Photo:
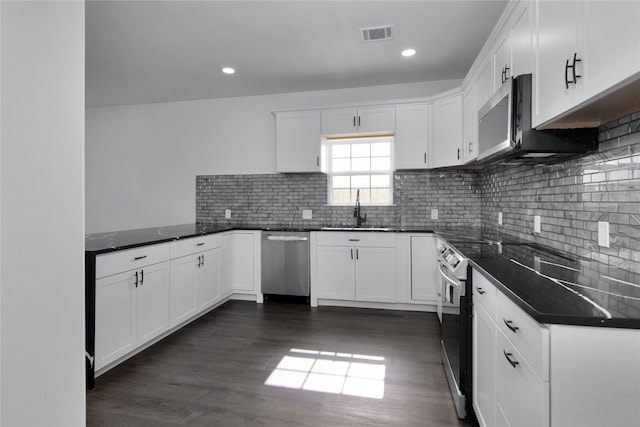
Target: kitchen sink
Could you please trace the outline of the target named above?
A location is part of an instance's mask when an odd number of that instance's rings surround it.
[[[390,231],[390,228],[386,227],[324,227],[323,226],[322,231],[378,231],[383,232]]]

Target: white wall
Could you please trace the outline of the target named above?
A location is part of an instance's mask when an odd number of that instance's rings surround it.
[[[84,295],[83,127],[84,123],[84,3],[80,1],[68,2],[2,2],[0,6],[0,253],[0,424],[6,426],[85,426]]]
[[[195,218],[195,176],[199,174],[252,174],[275,173],[275,124],[274,111],[314,108],[389,100],[432,96],[460,85],[461,80],[442,81],[299,93],[114,107],[88,108],[86,112],[86,232],[90,233],[194,222]]]

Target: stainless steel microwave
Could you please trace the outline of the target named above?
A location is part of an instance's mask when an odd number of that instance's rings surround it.
[[[489,100],[478,112],[478,163],[490,163],[507,160],[512,161],[516,159],[530,163],[544,163],[551,160],[573,156],[591,151],[597,148],[597,128],[535,130],[531,128],[532,108],[532,77],[530,73],[509,79]]]

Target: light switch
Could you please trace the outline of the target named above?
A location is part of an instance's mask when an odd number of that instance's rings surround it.
[[[431,209],[431,219],[436,220],[438,219],[438,209]]]
[[[308,209],[304,209],[302,213],[302,218],[305,219],[309,220],[312,219],[312,210]]]
[[[226,219],[230,219],[231,217],[231,211],[230,209],[226,209],[225,212],[225,217]]]
[[[535,215],[534,218],[534,232],[536,233],[540,233],[541,231],[541,219],[539,215]]]
[[[606,247],[606,248],[610,247],[609,222],[598,222],[598,245],[602,247]]]
[[[503,225],[503,216],[502,212],[499,212],[498,215],[498,223],[499,225]]]

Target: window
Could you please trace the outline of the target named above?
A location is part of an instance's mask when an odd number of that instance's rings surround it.
[[[328,189],[330,205],[349,205],[355,203],[358,190],[361,204],[376,205],[391,205],[393,200],[392,187],[392,151],[393,137],[378,137],[374,138],[362,138],[336,139],[328,141]]]

